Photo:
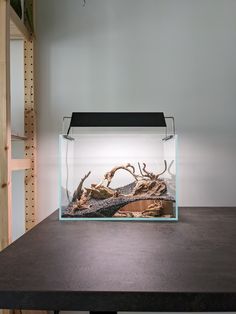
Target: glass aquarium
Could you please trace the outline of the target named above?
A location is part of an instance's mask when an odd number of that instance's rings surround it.
[[[176,153],[177,149],[177,135],[167,136],[158,132],[160,128],[152,127],[83,127],[75,128],[76,133],[65,134],[59,135],[60,157],[60,166],[59,203],[61,220],[132,220],[136,221],[177,220],[178,216],[177,187],[176,182],[177,158]]]

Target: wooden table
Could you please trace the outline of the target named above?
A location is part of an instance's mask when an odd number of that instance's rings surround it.
[[[133,222],[59,221],[57,211],[0,253],[0,308],[15,309],[113,311],[236,311],[236,208],[180,208],[180,222]]]

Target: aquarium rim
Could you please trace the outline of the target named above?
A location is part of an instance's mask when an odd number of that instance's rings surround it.
[[[114,218],[110,217],[102,217],[104,218],[95,217],[91,218],[87,217],[72,217],[74,218],[68,217],[62,217],[61,212],[61,208],[59,208],[59,220],[68,221],[113,221],[111,222],[118,221],[122,221],[126,222],[131,221],[142,222],[140,221],[152,222],[156,221],[163,222],[169,222],[167,221],[173,222],[177,222],[178,220],[178,216],[171,218],[164,218],[166,217],[160,218],[124,218],[118,217]]]

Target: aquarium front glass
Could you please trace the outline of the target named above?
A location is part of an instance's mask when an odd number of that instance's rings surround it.
[[[158,133],[157,128],[76,128],[77,133],[69,136],[60,135],[60,174],[59,195],[60,219],[65,220],[145,220],[149,221],[158,220],[178,220],[178,212],[176,178],[177,166],[177,135],[164,141],[165,135]]]

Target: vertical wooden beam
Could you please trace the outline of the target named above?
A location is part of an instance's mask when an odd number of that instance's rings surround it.
[[[37,200],[36,199],[36,190],[37,186],[36,177],[36,116],[35,100],[34,89],[34,45],[33,40],[29,41],[25,41],[24,46],[25,77],[24,83],[25,85],[25,135],[27,139],[25,142],[25,158],[30,158],[32,161],[30,169],[26,170],[25,181],[25,204],[26,208],[25,215],[25,221],[26,231],[30,230],[35,224],[35,216]]]
[[[11,241],[12,232],[11,229],[11,216],[12,212],[11,195],[11,168],[10,170],[11,162],[11,138],[10,95],[10,12],[9,14],[10,5],[9,0],[0,0],[0,251],[6,247]],[[0,310],[0,314],[10,314],[11,312],[7,310]]]
[[[6,247],[11,241],[11,211],[12,213],[11,204],[11,170],[10,168],[11,152],[10,108],[10,29],[9,0],[0,0],[0,250]]]
[[[35,217],[37,201],[36,197],[37,195],[37,185],[36,162],[37,158],[36,151],[36,112],[35,95],[34,91],[35,87],[34,76],[34,41],[33,36],[29,42],[27,39],[24,43],[24,80],[25,102],[25,107],[24,105],[25,113],[25,136],[28,138],[25,142],[25,158],[29,158],[32,160],[30,169],[26,170],[25,181],[25,204],[26,208],[25,215],[25,221],[26,231],[30,230],[35,224]],[[29,0],[31,5],[33,10],[33,0]]]

